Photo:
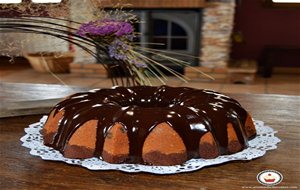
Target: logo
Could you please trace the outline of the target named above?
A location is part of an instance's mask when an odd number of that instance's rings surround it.
[[[283,179],[283,175],[279,172],[275,170],[265,170],[261,172],[257,175],[257,181],[261,184],[267,186],[274,186],[280,184]]]

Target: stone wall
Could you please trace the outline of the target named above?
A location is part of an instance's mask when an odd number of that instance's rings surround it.
[[[25,53],[48,52],[54,52],[52,51],[61,52],[67,52],[69,43],[65,41],[52,36],[39,34],[27,33],[4,33],[0,32],[0,47],[1,53],[0,51],[0,56],[6,56],[10,57],[17,56],[21,56]]]
[[[17,56],[22,56],[22,54],[27,53],[44,52],[61,51],[63,52],[68,51],[68,44],[67,42],[52,36],[39,34],[20,32],[3,32],[6,30],[0,27],[0,56],[6,56],[10,57]],[[11,16],[9,17],[26,16],[31,15],[31,16],[54,17],[68,17],[69,13],[69,8],[67,2],[65,2],[58,4],[47,4],[47,7],[43,4],[32,3],[31,1],[23,1],[19,4],[4,4],[0,3],[0,17],[1,21],[5,21],[5,17]],[[59,24],[65,24],[65,22],[59,22]],[[55,49],[52,48],[55,47]]]
[[[214,68],[226,67],[228,62],[231,48],[231,34],[233,29],[234,21],[235,4],[235,0],[214,0],[212,1],[208,1],[207,5],[203,12],[203,19],[201,47],[200,58],[201,62],[201,66],[209,67]]]
[[[77,22],[81,23],[85,23],[96,19],[94,12],[97,10],[91,2],[90,0],[73,0],[71,1],[70,2],[70,19]],[[83,63],[87,64],[91,63],[95,63],[96,61],[94,57],[78,46],[72,45],[75,50],[75,57],[74,62],[77,63]],[[78,29],[79,25],[75,23],[71,26]],[[87,46],[90,50],[95,51],[95,49],[91,47]],[[83,45],[85,44],[80,44]]]

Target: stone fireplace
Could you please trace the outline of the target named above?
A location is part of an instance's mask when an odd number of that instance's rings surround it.
[[[138,40],[145,47],[153,47],[165,51],[165,50],[188,55],[191,57],[174,56],[189,62],[191,66],[217,69],[222,68],[226,68],[228,64],[231,47],[231,35],[233,27],[233,23],[235,7],[235,0],[146,0],[100,0],[100,6],[110,8],[121,2],[127,4],[131,5],[124,8],[129,10],[133,10],[143,22],[136,27],[141,36]],[[90,11],[85,6],[86,1],[77,1],[77,4],[71,1],[70,14],[70,19],[82,22],[95,19],[91,17]],[[76,48],[76,57],[73,71],[78,72],[86,67],[91,67],[91,63],[97,62],[93,58],[78,48]],[[165,60],[155,56],[151,57],[169,66],[172,65]],[[48,47],[44,47],[43,51],[52,50],[54,40],[51,40]],[[37,44],[45,44],[38,42],[31,42],[34,44],[28,44],[30,51]],[[67,43],[58,42],[64,48],[69,48]],[[160,45],[146,45],[153,42],[162,44]],[[45,42],[45,37],[41,41]],[[97,67],[101,67],[100,63]]]
[[[231,47],[231,36],[233,25],[235,6],[235,0],[184,0],[149,0],[145,1],[141,0],[128,0],[123,2],[131,5],[127,8],[133,11],[143,22],[136,27],[137,31],[142,34],[138,40],[145,47],[152,47],[160,49],[188,55],[191,57],[176,56],[179,58],[189,62],[192,67],[204,67],[206,73],[208,68],[223,72],[222,68],[226,68],[228,64]],[[105,6],[109,8],[120,1],[116,0],[108,0],[103,2]],[[166,61],[154,56],[152,58],[163,63],[168,66],[173,67]],[[165,45],[146,45],[150,43],[159,43]],[[79,66],[75,65],[77,73]],[[85,68],[82,64],[81,68]],[[192,57],[199,57],[197,58],[190,58]],[[193,72],[189,70],[188,72]]]

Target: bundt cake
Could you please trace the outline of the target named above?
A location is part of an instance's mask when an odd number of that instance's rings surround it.
[[[162,86],[158,87],[142,86],[135,87],[118,87],[110,89],[100,89],[71,95],[56,105],[50,113],[42,131],[44,144],[58,150],[67,158],[85,158],[98,157],[109,163],[129,163],[153,165],[174,165],[181,164],[190,159],[195,158],[211,159],[223,155],[235,153],[247,147],[248,140],[256,136],[256,130],[250,115],[236,100],[222,94],[208,90],[202,90],[184,87],[174,87]]]

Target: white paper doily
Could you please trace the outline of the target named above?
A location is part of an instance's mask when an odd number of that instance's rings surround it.
[[[216,165],[219,164],[236,160],[251,160],[256,158],[261,157],[267,152],[265,151],[276,149],[278,144],[281,140],[275,136],[276,131],[275,131],[270,127],[265,125],[263,121],[254,120],[254,121],[257,132],[257,136],[249,142],[249,147],[243,151],[230,155],[220,156],[214,159],[192,159],[188,161],[181,165],[171,166],[151,166],[136,164],[111,164],[103,161],[97,158],[83,159],[70,159],[66,158],[58,151],[44,145],[42,136],[40,132],[48,116],[43,116],[39,122],[29,125],[29,127],[25,129],[26,135],[19,139],[23,142],[22,146],[29,148],[32,155],[39,156],[44,160],[61,161],[65,162],[69,164],[78,165],[85,167],[91,170],[116,170],[133,173],[138,172],[147,172],[157,174],[172,174],[184,172],[188,172],[198,170],[206,166]]]

